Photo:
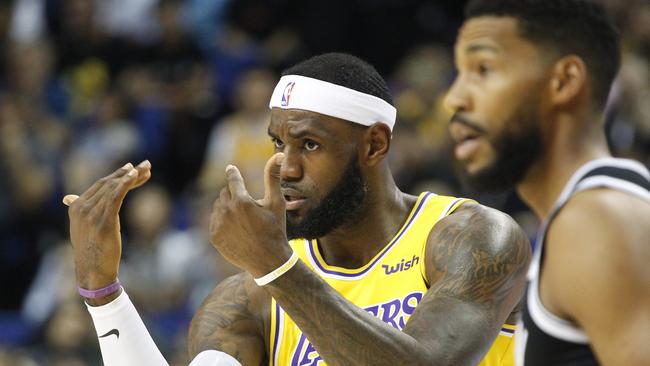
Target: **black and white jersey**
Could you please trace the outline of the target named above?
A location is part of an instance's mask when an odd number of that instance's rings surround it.
[[[570,365],[574,366],[591,365],[599,365],[590,346],[590,342],[585,332],[575,324],[554,315],[544,308],[539,296],[539,285],[540,271],[544,258],[544,242],[547,231],[554,218],[572,196],[581,191],[597,188],[607,188],[625,192],[650,202],[650,173],[646,167],[639,163],[631,160],[611,158],[592,160],[576,171],[566,185],[547,218],[542,224],[536,240],[537,245],[528,274],[528,284],[525,296],[522,320],[517,328],[516,343],[516,362],[518,366],[531,366]]]

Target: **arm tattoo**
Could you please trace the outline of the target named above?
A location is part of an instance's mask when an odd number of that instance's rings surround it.
[[[219,350],[229,354],[243,364],[247,365],[264,364],[266,355],[266,351],[261,322],[252,309],[250,289],[247,285],[247,277],[243,273],[228,278],[218,285],[206,299],[195,315],[190,326],[188,338],[188,349],[191,359],[202,351],[213,349]]]
[[[497,211],[477,205],[469,205],[460,209],[456,213],[438,223],[430,235],[427,257],[427,273],[432,285],[404,330],[415,337],[442,347],[447,352],[441,355],[451,364],[478,363],[491,344],[498,331],[520,299],[525,287],[525,277],[530,257],[530,245],[524,232],[510,217]],[[448,341],[443,341],[444,347],[440,342],[440,337],[447,337]],[[482,350],[473,355],[466,350]],[[447,314],[438,317],[434,314]],[[435,323],[435,329],[430,328]]]
[[[522,276],[527,268],[530,252],[528,240],[523,232],[511,219],[495,211],[487,214],[485,208],[473,205],[458,213],[459,219],[450,223],[442,223],[440,230],[432,232],[435,245],[431,247],[430,268],[443,274],[436,289],[437,296],[447,296],[488,306],[499,307],[507,298],[516,282],[512,280]]]

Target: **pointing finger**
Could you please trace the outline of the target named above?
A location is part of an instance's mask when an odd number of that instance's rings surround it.
[[[246,189],[245,184],[240,172],[236,166],[232,165],[228,165],[226,168],[226,175],[228,187],[232,198],[236,197],[241,198],[248,198],[249,194]]]
[[[284,158],[284,153],[276,153],[268,160],[265,166],[264,178],[265,188],[265,193],[263,201],[265,205],[274,205],[272,206],[280,205],[284,206],[284,198],[282,195],[280,188],[280,171],[282,162]]]

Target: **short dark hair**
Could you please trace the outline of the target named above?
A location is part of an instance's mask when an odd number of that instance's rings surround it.
[[[601,4],[593,0],[471,0],[465,8],[465,19],[488,15],[513,17],[518,20],[521,35],[532,42],[555,48],[561,55],[574,54],[582,58],[594,83],[594,97],[596,102],[604,106],[612,83],[620,67],[621,60],[619,34],[616,28],[608,17],[604,8]]]
[[[358,57],[349,54],[341,53],[326,53],[305,60],[283,71],[281,75],[296,75],[308,77],[328,82],[377,97],[393,105],[393,101],[386,82],[373,66]]]

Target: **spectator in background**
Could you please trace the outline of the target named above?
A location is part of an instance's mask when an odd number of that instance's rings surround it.
[[[224,167],[228,164],[236,164],[247,180],[249,192],[254,196],[260,197],[263,193],[263,172],[266,161],[273,152],[273,146],[267,133],[267,126],[270,119],[268,104],[275,82],[275,77],[270,71],[262,69],[255,69],[244,74],[238,84],[233,100],[235,111],[218,123],[210,135],[206,155],[206,161],[199,179],[199,188],[205,192],[217,192],[225,184]]]
[[[442,107],[442,97],[446,89],[448,79],[453,75],[451,54],[446,50],[435,46],[422,46],[414,50],[403,59],[398,66],[392,82],[397,91],[395,100],[400,122],[396,127],[390,158],[390,162],[397,181],[406,191],[415,192],[430,189],[440,194],[459,194],[451,187],[455,182],[448,158],[449,141],[443,121],[448,118],[448,114]]]
[[[152,312],[163,311],[180,307],[185,300],[192,284],[187,282],[186,275],[197,245],[188,240],[171,226],[171,218],[173,203],[169,194],[164,188],[158,185],[149,185],[136,192],[125,209],[128,230],[125,248],[125,260],[122,278],[123,282],[133,289],[133,298],[145,311]]]
[[[650,166],[650,159],[648,153],[650,149],[650,105],[647,101],[650,97],[650,63],[637,53],[630,52],[623,54],[622,68],[612,93],[609,104],[610,108],[606,127],[608,134],[608,143],[616,155],[639,160]]]
[[[134,156],[138,150],[138,135],[132,121],[129,120],[127,106],[123,97],[116,89],[98,98],[95,112],[89,117],[85,127],[78,132],[76,138],[77,142],[69,153],[65,167],[66,186],[70,189],[85,186],[103,173],[100,169],[101,164],[119,165],[122,161],[126,161]]]
[[[84,313],[86,312],[85,305],[74,298],[70,298],[64,302],[59,306],[45,325],[43,336],[42,349],[39,357],[42,364],[51,365],[84,366],[98,363],[99,359],[96,354],[98,348],[95,342],[91,342],[94,336],[92,324]]]
[[[155,13],[159,0],[87,0],[90,2],[94,1],[96,5],[95,15],[96,15],[96,23],[101,30],[112,37],[128,39],[133,42],[146,45],[153,42],[157,34],[158,25],[155,19]]]
[[[18,351],[0,348],[0,366],[39,366],[26,352],[22,351]]]
[[[6,292],[1,301],[2,307],[17,308],[38,266],[39,250],[52,244],[57,235],[62,235],[63,216],[55,214],[60,210],[56,198],[60,191],[60,177],[58,173],[69,134],[62,122],[55,115],[49,99],[50,91],[52,53],[48,43],[40,42],[27,44],[14,44],[9,51],[7,91],[0,95],[0,171],[3,177],[1,185],[4,193],[0,199],[0,245],[3,249],[2,263],[0,271],[1,278],[11,278],[15,280],[2,287]]]
[[[213,72],[204,61],[202,52],[198,44],[191,36],[182,19],[182,2],[177,0],[160,0],[155,13],[160,30],[159,38],[146,49],[145,56],[143,61],[154,84],[158,90],[164,113],[164,135],[160,135],[159,127],[152,125],[139,125],[147,129],[141,131],[141,139],[144,144],[152,136],[163,136],[165,148],[160,151],[159,160],[152,156],[143,154],[142,158],[151,159],[153,164],[161,167],[160,173],[170,192],[175,195],[183,192],[190,183],[194,181],[201,167],[208,134],[219,113],[220,103],[216,96]]]

